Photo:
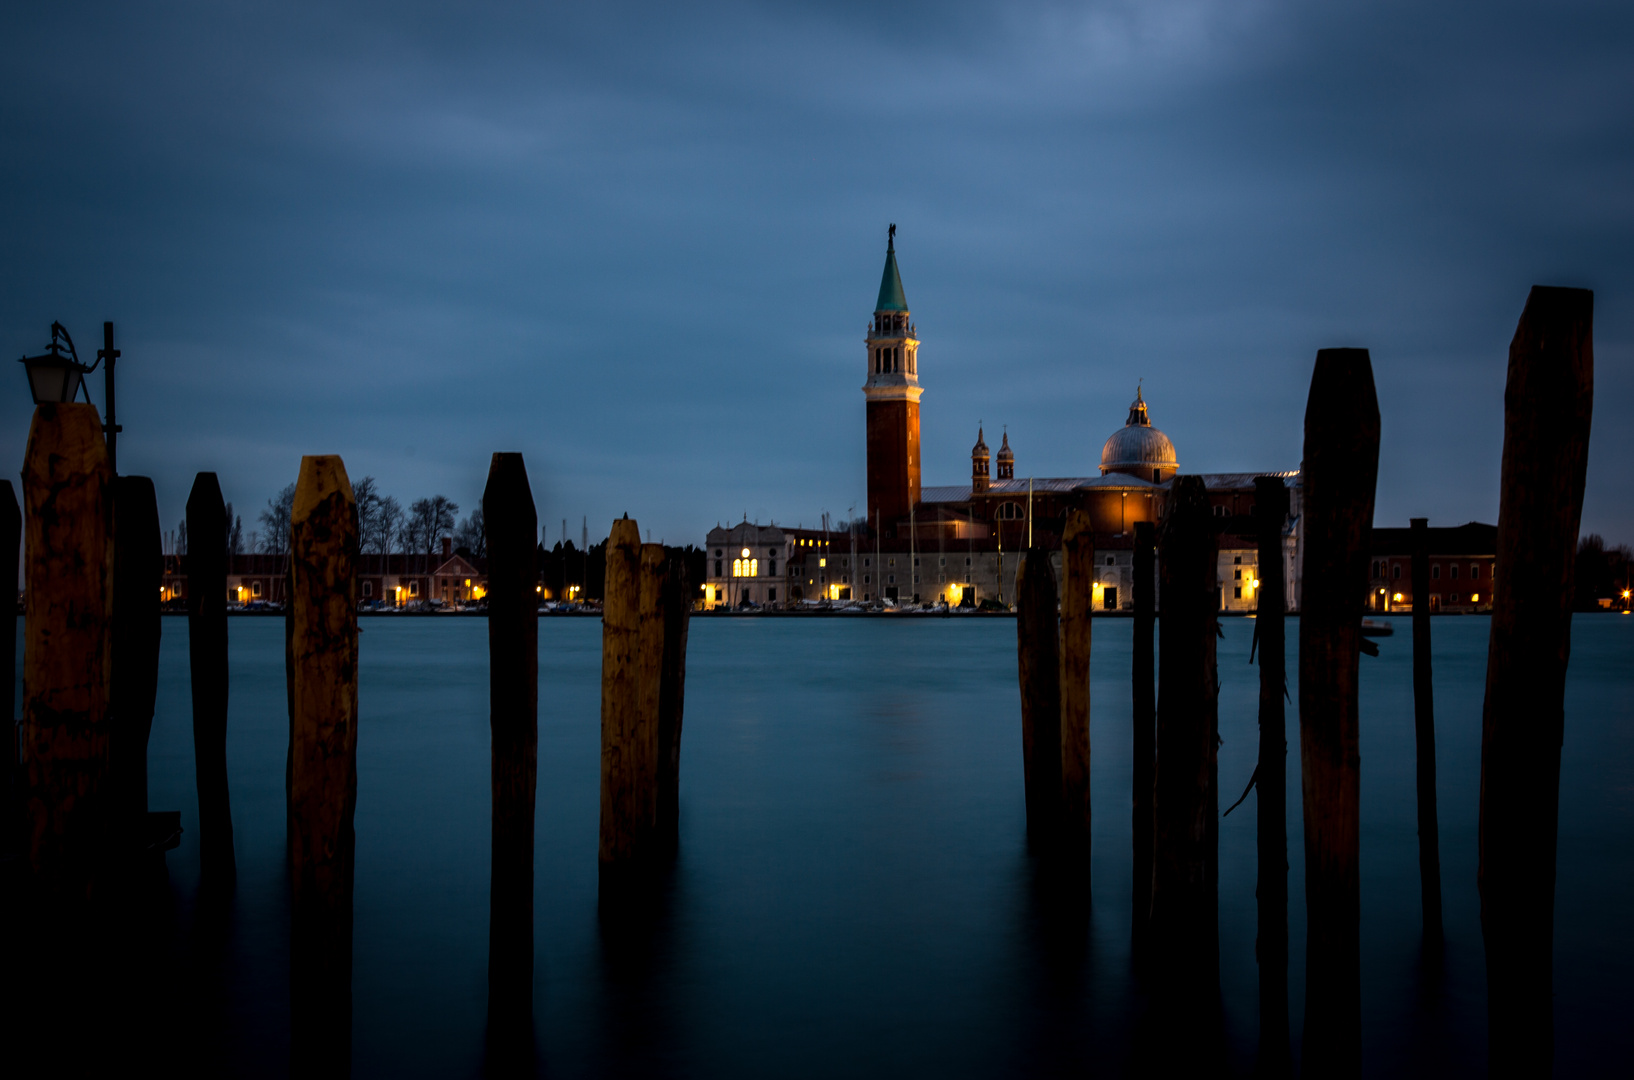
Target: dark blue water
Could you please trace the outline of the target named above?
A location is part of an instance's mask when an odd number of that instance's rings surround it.
[[[680,853],[655,925],[636,940],[603,932],[596,913],[600,622],[584,619],[542,620],[536,885],[535,1032],[541,1072],[548,1075],[835,1076],[1122,1073],[1138,1004],[1129,962],[1129,621],[1097,621],[1093,669],[1094,841],[1092,904],[1066,912],[1026,851],[1013,622],[898,618],[843,620],[696,619],[692,627],[682,771]],[[466,1076],[481,1070],[486,1002],[489,777],[485,622],[476,619],[363,621],[354,966],[354,1072],[367,1076]],[[1377,659],[1363,658],[1363,1025],[1369,1076],[1485,1073],[1485,992],[1475,875],[1481,700],[1488,625],[1484,618],[1439,618],[1434,626],[1447,953],[1441,976],[1421,970],[1409,630],[1404,619]],[[284,865],[283,769],[286,733],[281,620],[233,619],[229,758],[239,877],[224,925],[200,918],[185,620],[165,619],[160,702],[151,745],[151,806],[181,809],[187,834],[168,858],[168,909],[152,930],[158,964],[190,1017],[183,1031],[143,1052],[223,1072],[269,1076],[287,1071],[287,880]],[[1578,617],[1574,637],[1562,782],[1556,961],[1558,1076],[1620,1072],[1634,1051],[1628,1013],[1634,976],[1634,618]],[[1253,797],[1220,825],[1221,985],[1232,1068],[1250,1071],[1257,1028]],[[1252,622],[1227,619],[1220,648],[1221,805],[1236,800],[1257,758],[1257,671],[1246,663]],[[1293,1032],[1300,1031],[1304,957],[1297,721],[1290,707],[1288,763]]]

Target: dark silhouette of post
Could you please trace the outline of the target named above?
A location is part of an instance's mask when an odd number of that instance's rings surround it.
[[[110,810],[116,835],[124,846],[137,847],[145,840],[147,805],[147,751],[157,695],[161,622],[159,593],[164,573],[155,489],[148,477],[122,476],[115,479],[114,524],[114,572],[112,622],[110,705]]]
[[[1483,720],[1479,877],[1488,979],[1490,1060],[1511,1076],[1548,1076],[1553,1066],[1552,936],[1564,695],[1570,648],[1575,553],[1582,505],[1593,402],[1592,291],[1534,286],[1510,346],[1505,404],[1505,432],[1493,604]]]
[[[17,572],[21,551],[22,513],[10,480],[0,480],[0,564],[8,568],[5,573],[13,577],[12,587],[5,592],[5,616],[0,627],[0,647],[6,658],[15,658],[17,622],[15,615]],[[5,831],[0,840],[9,840],[14,824],[12,816],[14,789],[17,779],[19,729],[15,714],[16,692],[16,667],[13,659],[7,659],[0,674],[0,692],[4,693],[6,718],[4,755],[0,762],[5,769],[4,787],[0,792],[5,798]]]
[[[1430,586],[1427,518],[1414,518],[1410,520],[1412,543],[1411,581],[1413,592],[1412,612],[1417,802],[1424,950],[1425,957],[1439,960],[1443,939],[1442,895],[1440,875],[1437,796],[1437,781],[1429,595]]]
[[[528,1033],[532,1002],[534,836],[537,764],[538,655],[537,515],[521,453],[494,453],[482,503],[487,538],[492,802],[492,859],[490,905],[489,1004],[490,1049],[508,1056],[532,1045]]]
[[[1303,482],[1304,559],[1299,652],[1300,719],[1307,903],[1307,991],[1303,1062],[1308,1075],[1355,1076],[1360,1074],[1359,803],[1358,672],[1377,470],[1380,421],[1369,355],[1365,349],[1323,349],[1317,355],[1305,416]]]
[[[658,778],[657,833],[659,842],[672,850],[677,841],[679,776],[686,668],[686,657],[691,603],[690,586],[683,554],[671,550],[663,602],[663,652],[658,731]]]
[[[205,873],[222,878],[235,877],[235,858],[226,755],[229,690],[228,633],[226,609],[227,570],[226,513],[217,475],[213,472],[198,472],[186,506],[189,543],[187,557],[187,600],[196,782],[198,792],[201,864]]]
[[[1132,713],[1133,728],[1132,817],[1133,875],[1132,898],[1133,935],[1138,946],[1151,911],[1156,745],[1156,699],[1154,645],[1156,598],[1155,526],[1150,522],[1136,522],[1134,528],[1133,576]]]
[[[604,591],[601,722],[602,734],[599,862],[604,889],[624,877],[640,855],[647,822],[643,815],[640,791],[643,747],[639,745],[640,697],[639,662],[641,627],[641,548],[638,523],[626,517],[614,522],[606,546],[606,571]]]
[[[21,747],[27,787],[28,856],[31,868],[53,892],[83,896],[91,889],[105,840],[104,784],[108,762],[107,699],[112,592],[112,547],[110,534],[113,482],[99,416],[90,404],[41,404],[34,411],[22,476],[26,531],[24,707]]]
[[[1038,547],[1028,548],[1018,565],[1016,590],[1018,649],[1027,832],[1033,842],[1051,842],[1058,836],[1061,820],[1062,760],[1059,630],[1056,582],[1048,550]]]
[[[1288,999],[1288,922],[1286,813],[1285,632],[1286,597],[1283,532],[1289,510],[1288,490],[1280,477],[1256,477],[1255,512],[1258,540],[1255,634],[1260,667],[1259,700],[1259,752],[1256,772],[1258,933],[1256,949],[1260,978],[1260,1026],[1258,1076],[1283,1077],[1292,1075]]]
[[[1217,907],[1217,711],[1216,640],[1219,597],[1216,539],[1211,509],[1201,476],[1180,476],[1174,480],[1161,541],[1159,647],[1154,806],[1154,873],[1149,936],[1158,975],[1153,1010],[1156,1052],[1166,1069],[1207,1068],[1219,1055]]]
[[[291,975],[292,1030],[291,1075],[343,1073],[350,1059],[352,908],[355,841],[358,634],[356,609],[357,519],[354,495],[341,459],[336,455],[303,456],[291,517],[291,573],[289,588],[293,682],[293,735],[290,808],[293,901]]]
[[[1087,879],[1091,849],[1090,720],[1090,673],[1095,546],[1090,517],[1082,510],[1075,510],[1069,515],[1063,536],[1064,589],[1062,593],[1060,627],[1060,670],[1063,839]]]

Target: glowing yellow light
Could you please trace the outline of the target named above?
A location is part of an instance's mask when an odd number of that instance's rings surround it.
[[[1630,590],[1625,589],[1622,594],[1623,599],[1629,599],[1631,594]]]
[[[750,553],[749,549],[746,547],[742,549],[741,556],[746,559],[749,557]]]
[[[1401,602],[1403,599],[1403,594],[1399,592],[1394,595],[1393,600],[1396,602]]]
[[[470,587],[471,583],[470,579],[464,579],[464,587]]]
[[[538,586],[536,586],[536,592],[541,592],[542,594],[542,585]]]
[[[1251,587],[1257,590],[1260,586],[1260,579],[1253,579],[1251,582]],[[1380,591],[1383,592],[1382,588]]]
[[[1479,603],[1479,594],[1472,594],[1471,599],[1471,603]]]
[[[819,567],[826,567],[826,558],[819,558]]]

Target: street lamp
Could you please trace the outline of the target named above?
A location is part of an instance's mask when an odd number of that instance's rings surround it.
[[[115,422],[114,365],[121,352],[113,347],[113,323],[104,322],[104,347],[98,351],[96,361],[88,366],[80,362],[70,334],[59,322],[52,322],[52,338],[46,352],[38,356],[20,358],[28,378],[33,399],[36,404],[73,402],[82,390],[85,378],[106,360],[105,377],[106,420],[102,427],[106,439],[111,470],[117,475],[116,440],[121,427]]]

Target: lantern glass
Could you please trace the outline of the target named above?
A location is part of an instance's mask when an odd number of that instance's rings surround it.
[[[83,375],[82,369],[68,358],[48,354],[23,360],[29,380],[32,396],[36,404],[72,402],[78,395]]]

